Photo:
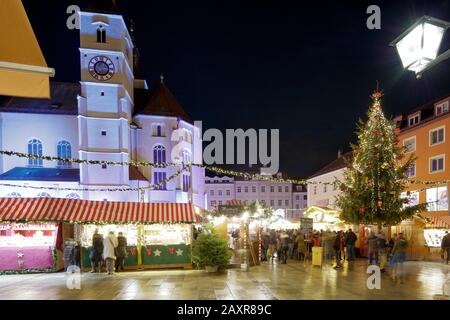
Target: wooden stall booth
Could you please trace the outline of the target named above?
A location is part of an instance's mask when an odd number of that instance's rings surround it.
[[[52,198],[0,198],[0,222],[17,224],[23,222],[38,224],[46,223],[50,229],[43,233],[39,230],[38,236],[34,235],[35,241],[43,241],[46,247],[52,248],[56,246],[56,224],[68,224],[74,227],[65,228],[64,237],[73,239],[81,243],[81,266],[83,270],[90,268],[89,252],[92,245],[92,236],[95,230],[104,235],[111,231],[115,233],[122,232],[127,239],[127,256],[125,263],[126,269],[161,268],[179,267],[192,268],[191,251],[193,235],[192,224],[200,220],[192,204],[150,203],[116,202]],[[0,236],[11,238],[12,231],[3,225],[5,230],[1,232]],[[0,241],[0,250],[5,250],[9,241]],[[42,235],[48,235],[46,239],[42,239]]]

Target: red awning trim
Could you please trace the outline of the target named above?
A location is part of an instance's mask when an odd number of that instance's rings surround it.
[[[450,216],[435,216],[431,217],[427,217],[430,221],[426,226],[427,228],[446,229],[450,229]]]
[[[0,222],[29,221],[45,221],[60,222],[83,223],[118,223],[122,224],[133,223],[149,224],[158,223],[195,223],[200,220],[198,216],[195,212],[192,204],[178,203],[148,203],[126,202],[92,201],[87,200],[56,198],[0,198]]]

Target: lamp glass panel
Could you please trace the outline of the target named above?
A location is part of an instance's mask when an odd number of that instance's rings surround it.
[[[415,62],[421,59],[422,55],[422,44],[423,24],[420,24],[416,27],[402,39],[396,44],[396,47],[400,56],[404,68],[406,68]]]
[[[424,23],[424,40],[422,54],[423,57],[432,60],[436,58],[443,36],[444,32],[444,28],[428,23]]]

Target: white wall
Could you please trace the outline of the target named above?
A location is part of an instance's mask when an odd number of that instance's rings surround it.
[[[322,184],[309,184],[308,189],[308,207],[315,205],[324,206],[328,207],[332,209],[338,209],[336,205],[336,197],[340,192],[339,187],[335,188],[331,185],[327,185],[325,191],[325,186]],[[308,182],[328,182],[333,183],[335,180],[342,181],[344,172],[347,169],[343,168],[309,179]]]
[[[58,115],[42,114],[20,113],[10,113],[2,112],[0,115],[0,124],[2,149],[21,152],[28,153],[28,141],[34,138],[38,139],[43,143],[43,155],[57,156],[57,143],[62,140],[66,140],[70,142],[72,147],[72,157],[77,157],[78,147],[78,121],[76,115]],[[3,160],[2,163],[1,173],[8,171],[15,167],[25,167],[29,164],[27,159],[10,156],[1,156]],[[44,167],[57,167],[57,161],[43,161]],[[78,164],[72,164],[72,167],[77,168]]]

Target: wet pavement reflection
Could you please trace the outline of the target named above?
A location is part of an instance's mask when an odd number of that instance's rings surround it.
[[[367,260],[359,260],[352,262],[345,262],[342,269],[334,269],[330,263],[321,268],[290,259],[287,264],[267,263],[251,268],[248,273],[234,268],[218,274],[210,274],[200,270],[160,270],[118,273],[114,275],[82,273],[81,278],[81,290],[69,290],[66,285],[67,277],[65,273],[14,275],[0,276],[0,300],[17,299],[87,299],[91,300],[134,299],[146,299],[150,300],[163,299],[253,299],[260,300],[283,299],[364,299],[433,299],[434,295],[442,294],[443,282],[450,279],[450,265],[434,262],[405,262],[406,277],[403,283],[392,279],[390,270],[381,274],[381,289],[367,289]]]

